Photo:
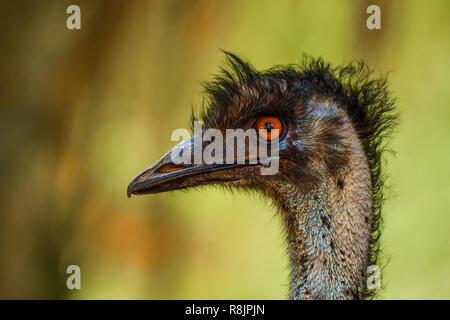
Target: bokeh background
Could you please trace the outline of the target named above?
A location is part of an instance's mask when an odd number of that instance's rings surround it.
[[[283,243],[281,224],[270,206],[257,197],[211,189],[126,198],[126,186],[134,175],[151,164],[176,143],[170,141],[171,130],[187,127],[191,109],[201,102],[202,92],[201,81],[210,79],[225,59],[219,48],[243,55],[259,68],[300,61],[302,53],[323,57],[334,64],[363,58],[379,73],[390,72],[391,88],[397,98],[403,121],[391,145],[398,154],[386,156],[386,168],[389,175],[389,199],[385,206],[383,246],[387,264],[383,273],[384,288],[377,297],[381,299],[450,298],[450,88],[450,2],[445,0],[361,1],[261,1],[161,0],[155,1],[9,1],[0,3],[0,173],[0,298],[107,299],[111,298],[140,299],[224,298],[286,299],[288,290],[288,262]],[[382,30],[369,31],[365,25],[368,4],[379,4],[382,11]],[[81,266],[82,290],[66,289],[66,267],[72,264]],[[72,3],[81,7],[81,30],[67,30],[66,9]]]

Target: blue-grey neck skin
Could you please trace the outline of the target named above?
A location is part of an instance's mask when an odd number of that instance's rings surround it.
[[[324,173],[319,181],[310,186],[307,190],[302,190],[301,186],[290,184],[281,184],[276,187],[281,191],[279,196],[284,209],[282,213],[286,228],[291,270],[291,288],[290,293],[291,299],[362,299],[365,287],[370,234],[372,219],[372,196],[370,172],[363,149],[353,129],[349,126],[347,143],[352,150],[348,163],[338,173],[338,177],[329,175],[319,162],[316,170]]]

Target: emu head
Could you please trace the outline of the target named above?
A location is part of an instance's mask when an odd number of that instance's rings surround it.
[[[174,148],[152,166],[136,176],[128,186],[127,194],[148,194],[213,184],[257,190],[270,197],[278,204],[286,227],[291,265],[291,297],[295,299],[347,299],[368,297],[373,292],[365,287],[366,269],[377,262],[383,180],[381,176],[380,157],[384,147],[383,138],[390,133],[396,121],[396,113],[386,85],[386,78],[371,79],[371,73],[363,63],[334,68],[320,59],[305,58],[302,65],[279,66],[260,72],[233,54],[227,53],[228,66],[210,82],[205,84],[206,97],[203,109],[198,118],[193,115],[193,120],[202,120],[204,130]],[[209,129],[217,129],[223,138],[222,144],[216,145],[214,153],[221,161],[173,161],[187,152],[190,160],[195,157],[195,145],[201,153],[218,140],[206,137]],[[257,148],[244,147],[244,152],[236,152],[236,145],[226,143],[231,139],[226,132],[230,129],[254,132],[257,140]],[[261,174],[274,160],[278,166],[270,174]]]
[[[155,193],[198,186],[208,184],[229,184],[259,189],[271,194],[275,193],[274,184],[293,183],[302,188],[307,188],[324,174],[331,173],[338,179],[339,169],[345,164],[349,149],[350,118],[346,111],[348,104],[355,103],[346,97],[340,83],[327,76],[330,68],[322,60],[312,61],[302,71],[293,66],[284,66],[276,67],[264,72],[258,72],[250,65],[234,55],[227,53],[230,68],[222,70],[222,74],[205,84],[207,99],[200,116],[192,119],[201,121],[205,130],[213,128],[223,132],[223,163],[173,163],[173,153],[190,151],[193,157],[194,153],[195,137],[175,147],[152,166],[135,177],[128,187],[128,195],[137,194]],[[255,129],[258,140],[258,148],[252,152],[246,144],[244,153],[240,159],[234,144],[231,152],[234,156],[233,163],[226,162],[227,148],[226,129]],[[272,174],[261,174],[261,167],[270,165],[271,161],[279,161],[278,170]],[[200,132],[202,143],[200,153],[208,144],[208,140]],[[262,144],[268,148],[265,160],[260,157]],[[275,147],[279,154],[275,157],[269,156]],[[272,145],[274,140],[278,146]],[[251,158],[258,161],[252,163]]]

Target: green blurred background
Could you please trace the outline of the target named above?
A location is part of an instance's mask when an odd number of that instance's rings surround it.
[[[288,263],[281,231],[281,224],[270,206],[259,198],[243,194],[232,194],[212,189],[127,198],[125,188],[134,175],[151,164],[176,143],[169,140],[173,129],[188,127],[190,108],[199,104],[202,97],[201,81],[210,79],[224,60],[220,48],[244,55],[258,68],[300,61],[303,52],[322,57],[335,64],[363,58],[379,73],[390,72],[391,88],[397,97],[403,120],[391,146],[397,153],[386,158],[390,190],[384,212],[385,226],[383,244],[387,265],[383,273],[384,288],[377,297],[383,299],[450,298],[450,139],[450,1],[336,1],[207,1],[11,1],[0,3],[0,149],[0,298],[138,298],[161,299],[202,298],[286,299],[288,290]],[[381,6],[382,30],[369,31],[365,25],[369,3]],[[66,267],[72,264],[81,266],[82,290],[66,289]],[[71,3],[81,6],[81,30],[67,30],[66,9]]]

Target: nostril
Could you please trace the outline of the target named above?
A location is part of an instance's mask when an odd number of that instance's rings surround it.
[[[187,167],[181,164],[176,164],[170,163],[162,166],[155,170],[155,172],[164,173],[168,173],[178,171]]]

